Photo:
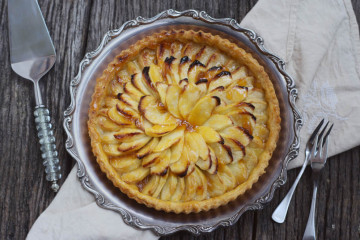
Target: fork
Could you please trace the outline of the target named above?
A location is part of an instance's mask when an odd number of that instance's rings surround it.
[[[322,170],[326,164],[328,148],[328,137],[332,129],[333,123],[326,133],[324,137],[323,135],[327,127],[328,123],[327,123],[320,135],[316,137],[315,142],[313,148],[311,152],[310,159],[312,171],[314,186],[311,207],[310,212],[303,238],[303,240],[316,240],[315,220],[316,212],[316,201],[317,195],[318,183]],[[320,138],[320,142],[318,145],[318,138]]]
[[[301,169],[295,181],[287,194],[275,210],[272,215],[272,219],[276,222],[279,223],[283,223],[286,217],[289,205],[298,183],[304,172],[308,164],[311,150],[313,147],[315,138],[317,135],[324,122],[324,119],[322,119],[310,137],[306,145],[305,154],[305,160]]]

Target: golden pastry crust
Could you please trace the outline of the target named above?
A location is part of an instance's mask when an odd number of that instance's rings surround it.
[[[124,193],[138,202],[152,208],[169,212],[182,213],[205,211],[218,207],[235,199],[253,186],[264,172],[276,147],[280,129],[280,109],[272,83],[264,69],[253,56],[226,39],[208,33],[182,30],[158,32],[146,37],[122,52],[112,61],[97,80],[89,111],[88,127],[93,152],[101,169],[113,183],[117,187]],[[197,165],[193,164],[194,168],[191,173],[187,172],[185,177],[173,173],[168,163],[166,170],[158,173],[154,170],[155,174],[149,174],[150,168],[144,167],[144,158],[139,157],[132,162],[131,167],[127,166],[129,172],[139,169],[147,176],[146,181],[142,179],[136,183],[128,183],[124,181],[124,172],[120,172],[114,167],[117,157],[109,155],[109,150],[104,150],[105,145],[110,146],[115,141],[111,137],[116,132],[122,129],[121,124],[115,125],[109,122],[107,101],[112,98],[108,97],[121,85],[120,91],[124,91],[124,84],[132,81],[126,75],[116,82],[124,68],[131,72],[130,62],[143,57],[142,65],[147,65],[149,59],[161,67],[167,66],[159,64],[160,58],[155,60],[149,55],[165,51],[162,46],[168,46],[172,44],[181,46],[179,51],[186,52],[185,46],[201,46],[191,60],[203,57],[202,49],[215,49],[217,55],[208,56],[206,67],[209,71],[212,56],[224,56],[223,65],[234,77],[239,68],[248,73],[244,78],[237,80],[237,86],[247,81],[254,81],[252,87],[246,87],[246,94],[245,101],[255,108],[254,112],[246,114],[254,119],[257,113],[258,117],[255,124],[244,131],[251,130],[251,139],[244,148],[245,154],[234,162],[225,162],[216,155],[217,167],[215,171],[203,170]],[[200,179],[206,178],[206,186],[198,185],[200,194],[206,194],[199,198],[193,194],[189,198],[184,197],[175,201],[167,200],[162,200],[162,194],[158,192],[156,197],[150,196],[155,192],[154,188],[146,193],[142,193],[153,177],[154,184],[164,186],[166,181],[170,181],[170,174],[172,180],[176,181],[178,187],[182,184],[183,192],[187,192],[186,181],[191,181],[191,175]],[[216,196],[214,188],[210,183],[214,184],[219,180],[212,180],[217,177],[223,182],[225,178],[219,178],[219,174],[231,175],[230,188],[225,190],[222,194]],[[223,105],[215,106],[211,114],[215,112],[228,111],[224,108],[232,103],[223,104],[223,95],[210,94],[220,100]],[[100,118],[105,121],[111,134],[110,139],[106,137],[108,132],[102,130]],[[142,97],[137,101],[142,102],[151,101],[150,97]],[[144,117],[148,107],[144,109],[139,108],[140,115]],[[233,172],[239,171],[245,176],[244,180]],[[141,149],[136,150],[129,150],[129,155],[138,153]],[[134,136],[144,134],[140,131],[130,133]],[[198,115],[191,121],[199,123]],[[182,124],[177,121],[176,129],[181,128]],[[184,135],[199,131],[188,130]],[[115,152],[123,156],[118,147]],[[168,116],[167,121],[171,122],[173,116]],[[214,91],[219,90],[214,84]],[[117,139],[124,137],[117,134]],[[152,141],[144,138],[144,142]],[[108,87],[113,83],[117,86]],[[234,118],[231,119],[235,127]],[[233,85],[228,85],[227,90]],[[160,191],[165,191],[162,186]],[[166,195],[163,199],[170,198]],[[165,80],[168,76],[162,76]],[[222,132],[221,136],[227,135]],[[233,181],[234,177],[239,180]],[[137,120],[134,125],[139,124]],[[167,128],[171,128],[170,123]],[[151,71],[156,67],[152,67]],[[227,74],[219,74],[222,76]],[[252,160],[256,157],[256,161]]]

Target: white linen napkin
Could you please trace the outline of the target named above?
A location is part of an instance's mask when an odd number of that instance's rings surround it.
[[[299,91],[299,98],[297,104],[304,118],[304,126],[301,132],[301,140],[302,144],[299,157],[290,163],[289,168],[293,168],[301,165],[304,159],[304,146],[311,133],[321,119],[325,118],[335,123],[329,143],[329,155],[331,156],[356,146],[360,144],[360,123],[359,119],[360,115],[360,44],[358,27],[350,0],[260,0],[242,21],[241,25],[254,30],[265,39],[265,45],[271,52],[275,53],[286,61],[288,73],[294,78]],[[159,238],[150,231],[139,231],[125,224],[119,214],[109,210],[105,210],[97,206],[93,196],[82,188],[76,176],[76,165],[69,175],[55,199],[34,224],[27,237],[28,240],[55,239],[154,239]]]

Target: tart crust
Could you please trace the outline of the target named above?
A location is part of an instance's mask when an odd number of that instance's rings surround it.
[[[97,80],[89,111],[89,115],[88,128],[91,141],[92,150],[101,169],[117,188],[139,203],[156,209],[168,212],[185,213],[207,211],[228,203],[243,194],[252,187],[265,172],[276,146],[280,130],[280,109],[273,85],[264,69],[252,55],[228,40],[221,37],[200,31],[184,30],[170,30],[152,34],[139,41],[120,53],[108,66]],[[109,157],[104,151],[96,119],[104,103],[107,87],[110,81],[114,79],[116,72],[137,56],[143,49],[148,48],[155,49],[157,45],[164,41],[172,41],[193,42],[210,46],[219,50],[231,58],[245,65],[251,72],[264,91],[268,114],[267,125],[269,133],[263,152],[258,157],[258,163],[252,170],[246,181],[242,183],[233,189],[221,195],[198,201],[193,200],[176,202],[162,200],[142,193],[135,187],[121,180],[117,172],[111,165],[109,161]]]

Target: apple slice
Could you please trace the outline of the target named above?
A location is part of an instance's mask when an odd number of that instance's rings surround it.
[[[138,58],[138,62],[141,69],[142,68],[146,66],[150,66],[152,64],[156,61],[156,54],[153,50],[149,49],[145,49],[141,51]]]
[[[160,176],[155,175],[151,175],[148,182],[146,184],[143,188],[141,192],[144,194],[152,196],[155,192],[159,184],[160,180]]]
[[[184,178],[177,178],[177,184],[175,192],[173,193],[170,199],[172,200],[170,201],[176,202],[180,201],[183,195],[185,188],[185,182]]]
[[[188,77],[189,83],[195,84],[195,82],[197,82],[199,74],[206,71],[206,66],[204,64],[197,60],[194,60],[189,66],[188,73]]]
[[[105,104],[105,107],[109,108],[109,109],[115,106],[117,105],[115,104],[119,103],[119,100],[116,98],[107,96],[107,98],[106,96],[104,100]]]
[[[174,174],[170,173],[169,174],[167,180],[162,190],[160,195],[160,199],[165,201],[169,201],[176,190],[178,181],[176,176]]]
[[[205,177],[201,171],[196,167],[193,173],[185,177],[185,191],[182,200],[185,201],[197,200],[198,201],[205,199],[207,191],[207,182]]]
[[[108,131],[117,131],[122,127],[112,121],[108,118],[104,116],[99,116],[97,119],[97,123],[100,125],[103,130]]]
[[[211,90],[218,88],[216,87],[222,86],[226,88],[232,82],[231,73],[227,71],[223,71],[219,73],[211,80],[208,91],[213,91]]]
[[[171,164],[179,160],[181,156],[183,150],[184,144],[184,137],[182,136],[179,141],[172,146],[171,147],[171,155],[170,164]]]
[[[202,94],[203,95],[207,93],[207,84],[208,80],[204,78],[200,78],[195,84],[200,90]]]
[[[215,130],[218,131],[225,128],[229,127],[233,125],[233,123],[230,118],[229,116],[217,114],[213,114],[203,125],[203,126],[207,126],[210,127]]]
[[[230,116],[230,117],[233,121],[235,125],[240,126],[248,130],[249,133],[252,134],[256,124],[257,119],[256,118],[253,114],[246,112],[242,113],[237,113]]]
[[[120,101],[119,102],[116,106],[117,111],[119,112],[126,117],[136,119],[138,119],[140,116],[137,109],[135,109]]]
[[[152,141],[149,141],[147,145],[146,145],[137,152],[136,156],[140,159],[141,159],[153,152],[153,151],[159,142],[159,138],[155,137],[150,140]]]
[[[230,147],[232,155],[232,162],[237,162],[241,160],[242,160],[246,153],[244,145],[239,141],[237,139],[225,138],[224,137],[225,145]]]
[[[169,133],[175,129],[178,125],[176,124],[172,124],[174,125],[153,125],[152,127],[148,128],[145,129],[145,133],[149,136],[154,137],[160,137],[165,135]]]
[[[210,197],[212,198],[224,194],[227,188],[226,187],[221,180],[218,175],[219,174],[207,174],[207,181],[208,179],[207,189]]]
[[[211,161],[210,168],[206,171],[210,174],[216,174],[218,169],[218,160],[213,149],[209,146],[209,156],[208,160]]]
[[[144,168],[140,166],[136,169],[127,173],[124,173],[120,178],[125,182],[130,184],[132,183],[136,183],[144,179],[149,174],[150,170],[149,168]]]
[[[174,144],[178,142],[184,134],[185,126],[180,126],[175,129],[175,130],[168,134],[162,137],[160,141],[154,150],[154,152],[159,152],[164,151],[164,150],[169,148]]]
[[[135,155],[126,155],[124,156],[119,157],[115,158],[112,158],[110,161],[110,165],[119,173],[123,173],[135,170],[136,169],[140,166],[141,162]]]
[[[214,111],[214,114],[218,114],[227,115],[229,116],[236,113],[246,112],[253,113],[255,106],[250,103],[244,102],[240,102],[242,103],[236,103],[225,105],[218,106]]]
[[[228,166],[236,180],[236,185],[239,185],[246,181],[248,177],[248,172],[246,167],[243,161],[239,161],[239,162],[232,163],[228,165]]]
[[[179,59],[172,56],[170,58],[166,58],[164,64],[165,62],[165,66],[166,72],[167,82],[173,84],[178,84],[180,80],[179,72],[178,71],[179,67],[180,59]]]
[[[226,93],[226,97],[229,101],[231,103],[238,103],[242,101],[247,97],[248,93],[248,89],[247,87],[243,87],[238,85],[236,85],[232,87],[228,89],[227,89]]]
[[[153,124],[164,125],[176,125],[177,123],[176,119],[169,113],[166,111],[164,107],[161,107],[153,96],[143,96],[140,101],[139,104],[139,110],[142,115]]]
[[[184,87],[187,86],[189,82],[187,78],[183,78],[185,79],[181,79],[179,82],[179,87],[182,89],[186,88]]]
[[[138,102],[131,98],[130,95],[129,95],[125,93],[121,93],[123,94],[118,94],[118,99],[126,105],[130,107],[136,111],[137,111]]]
[[[137,89],[131,82],[127,82],[126,84],[125,82],[124,88],[124,92],[126,93],[133,99],[137,102],[139,102],[141,97],[144,95],[144,94]]]
[[[232,162],[233,160],[233,156],[231,148],[228,145],[216,143],[211,143],[210,146],[213,150],[217,158],[220,162],[224,164],[228,164]]]
[[[120,93],[123,93],[123,83],[118,81],[119,80],[115,79],[111,81],[110,80],[109,87],[109,91],[112,96],[115,97]]]
[[[195,129],[197,133],[201,134],[206,143],[219,143],[223,142],[221,135],[212,128],[207,126],[199,126]]]
[[[160,176],[160,179],[154,192],[152,195],[154,198],[159,198],[159,196],[166,182],[167,182],[168,174],[164,174],[166,175]]]
[[[200,98],[201,96],[201,92],[199,88],[195,85],[190,83],[191,84],[186,85],[183,91],[180,95],[178,107],[179,107],[179,111],[181,115],[186,120],[191,110],[196,103]]]
[[[139,139],[145,137],[144,132],[138,129],[132,128],[123,128],[113,134],[113,138],[114,138],[122,142],[131,142]]]
[[[255,150],[251,148],[247,148],[246,155],[244,157],[244,161],[246,168],[250,175],[250,171],[258,164],[258,156],[255,151]],[[257,151],[261,153],[263,150],[264,149],[260,149]]]
[[[241,86],[252,87],[254,85],[254,81],[255,81],[253,76],[247,76],[249,77],[245,77],[240,79],[236,81],[237,84]]]
[[[152,166],[151,167],[150,173],[153,174],[161,176],[163,176],[166,174],[167,174],[169,166],[171,155],[171,150],[169,149],[165,150],[167,151],[162,152],[160,156],[159,157],[160,160],[155,164]]]
[[[231,126],[220,131],[220,133],[222,136],[223,137],[237,140],[238,141],[244,146],[247,146],[253,138],[253,137],[246,129],[239,126]]]
[[[177,118],[180,118],[179,105],[179,97],[181,92],[181,88],[179,86],[175,85],[169,85],[166,95],[166,105],[168,110],[171,114]]]
[[[178,161],[170,165],[170,170],[175,174],[180,177],[183,177],[187,175],[188,170],[190,163],[188,160],[189,159],[183,158],[181,157]]]
[[[188,147],[194,151],[196,151],[197,155],[203,159],[205,159],[208,157],[209,151],[206,143],[203,137],[199,133],[195,132],[187,132],[185,135],[185,141]]]
[[[247,75],[247,68],[244,66],[242,66],[235,69],[235,70],[231,72],[232,76],[232,78],[235,80],[233,81],[237,81],[246,77]]]
[[[152,84],[155,84],[159,82],[163,82],[163,79],[161,70],[159,66],[154,64],[151,64],[149,68],[149,72],[148,73],[151,80]]]
[[[219,166],[218,173],[217,173],[221,181],[224,185],[226,188],[226,190],[231,190],[235,187],[236,181],[235,177],[232,173],[228,166],[223,164],[220,164]]]
[[[159,94],[161,103],[165,106],[166,106],[166,97],[168,86],[167,84],[161,82],[157,82],[156,84],[156,88]]]
[[[127,67],[128,72],[132,75],[133,74],[135,74],[141,72],[140,67],[136,60],[134,61],[128,62]]]
[[[119,144],[103,144],[102,149],[103,147],[103,150],[107,155],[112,156],[119,156],[124,155],[124,153],[118,150]]]
[[[118,150],[123,152],[134,151],[139,149],[146,145],[151,139],[152,138],[144,135],[142,138],[129,142],[124,142],[119,145]]]
[[[187,56],[185,56],[180,59],[179,68],[179,77],[180,81],[182,79],[188,78],[188,70],[191,63],[191,59]]]
[[[220,104],[220,100],[218,97],[214,96],[206,96],[202,98],[195,104],[195,105],[191,111],[188,118],[189,123],[196,126],[200,126],[201,125],[209,119],[212,113],[214,108]]]
[[[114,122],[119,125],[132,125],[133,123],[129,117],[122,114],[117,110],[116,106],[110,108],[107,113],[109,118]]]
[[[142,79],[142,74],[139,74],[139,73],[131,76],[131,81],[132,85],[144,95],[150,95],[151,93],[148,89],[143,80]]]
[[[161,153],[153,153],[155,152],[151,153],[146,156],[142,159],[142,166],[145,167],[149,167],[153,166],[159,162],[160,161],[160,157]]]

